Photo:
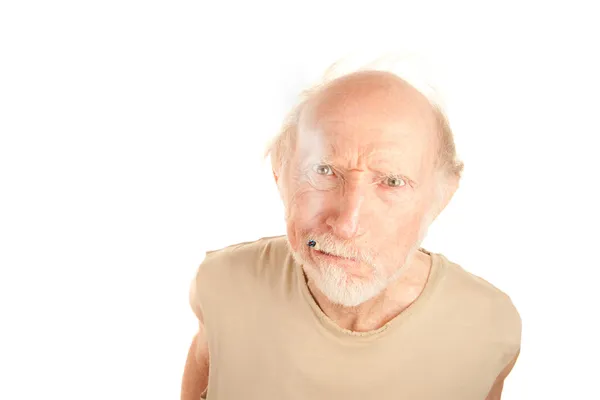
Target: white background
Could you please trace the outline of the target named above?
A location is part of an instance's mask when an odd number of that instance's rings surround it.
[[[283,212],[268,165],[260,155],[300,89],[347,51],[410,48],[430,56],[443,86],[459,152],[466,165],[463,183],[452,203],[433,226],[423,247],[441,253],[509,293],[524,319],[522,356],[506,383],[504,399],[598,399],[598,280],[598,180],[599,32],[594,3],[560,2],[378,2],[309,4],[305,1],[269,3],[248,2],[138,1],[12,1],[0,4],[0,399],[177,399],[185,357],[196,325],[187,301],[189,283],[206,250],[283,233]]]

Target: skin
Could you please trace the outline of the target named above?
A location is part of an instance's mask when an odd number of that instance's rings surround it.
[[[397,315],[418,297],[427,279],[431,263],[430,256],[417,251],[429,225],[445,207],[459,184],[448,179],[443,183],[450,188],[443,199],[439,197],[440,172],[435,169],[436,150],[438,146],[435,115],[428,100],[412,87],[393,75],[380,72],[360,72],[337,80],[327,87],[308,104],[300,119],[296,147],[289,165],[280,178],[275,174],[286,209],[287,238],[294,257],[303,266],[311,292],[323,311],[343,328],[359,331],[375,330]],[[326,251],[359,260],[352,262],[340,259],[323,259],[318,252],[305,245],[310,238],[327,245]]]
[[[273,173],[285,206],[288,244],[295,260],[302,265],[310,292],[323,312],[341,327],[355,331],[368,331],[380,328],[399,314],[419,296],[428,278],[431,266],[431,257],[418,250],[429,226],[447,205],[458,187],[458,180],[435,169],[437,142],[435,115],[427,99],[407,83],[391,74],[380,72],[358,72],[331,82],[307,103],[300,117],[295,145],[286,168]],[[209,364],[206,338],[201,321],[199,333],[195,337],[189,352],[182,387],[182,399],[197,399],[207,386]],[[514,365],[516,358],[499,374],[486,400],[500,399],[504,380]],[[315,239],[324,250],[342,257],[326,257],[321,252],[305,245],[311,239]]]
[[[188,352],[182,380],[181,395],[181,400],[199,400],[206,389],[208,385],[209,369],[209,355],[207,338],[202,315],[199,316],[199,328],[193,339]]]
[[[506,378],[512,370],[517,360],[520,353],[520,349],[515,356],[503,370],[498,376],[489,393],[485,400],[501,400],[501,396],[504,384]]]

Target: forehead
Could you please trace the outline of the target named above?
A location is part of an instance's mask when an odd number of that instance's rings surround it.
[[[418,178],[429,159],[428,155],[431,151],[431,144],[421,140],[414,140],[414,135],[396,126],[388,126],[381,129],[370,127],[363,127],[341,122],[316,124],[310,129],[302,129],[298,137],[298,148],[301,158],[313,161],[323,161],[347,169],[370,169],[376,172],[405,174],[414,179]]]
[[[299,132],[298,140],[302,148],[310,152],[317,151],[325,152],[331,156],[340,157],[349,156],[356,152],[373,160],[396,156],[405,153],[421,153],[426,150],[427,141],[416,135],[406,126],[391,124],[384,124],[380,126],[355,124],[351,121],[339,120],[322,120],[317,123],[302,126]]]
[[[298,148],[306,155],[331,158],[337,162],[356,166],[360,164],[387,167],[400,167],[417,169],[425,159],[429,159],[436,146],[435,121],[431,107],[424,97],[410,87],[368,86],[364,81],[362,85],[333,87],[336,90],[325,91],[316,97],[301,116],[298,128]]]

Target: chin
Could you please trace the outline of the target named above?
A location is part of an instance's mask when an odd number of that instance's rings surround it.
[[[371,269],[372,273],[367,276],[354,274],[350,271],[338,265],[332,264],[316,264],[311,258],[309,249],[301,243],[291,243],[288,235],[288,244],[292,257],[298,265],[302,266],[307,276],[327,299],[333,303],[345,307],[355,307],[375,297],[383,292],[389,284],[389,280],[382,276],[379,270],[373,266]],[[299,245],[295,251],[294,244]]]
[[[332,265],[328,265],[316,272],[310,265],[307,274],[317,287],[332,303],[347,307],[355,307],[369,300],[383,292],[387,285],[386,281],[376,276],[369,278],[359,278],[350,274],[342,268]]]

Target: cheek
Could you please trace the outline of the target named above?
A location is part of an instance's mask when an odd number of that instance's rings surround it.
[[[313,219],[319,212],[323,203],[323,202],[318,194],[313,193],[309,190],[298,190],[294,195],[290,197],[286,206],[290,219],[298,221],[305,221]]]
[[[286,205],[286,220],[287,234],[293,249],[297,251],[297,247],[307,234],[316,228],[319,222],[319,215],[322,214],[322,207],[325,202],[322,195],[309,188],[304,188],[296,191],[289,199]]]
[[[402,240],[409,241],[415,239],[419,232],[423,218],[422,214],[419,212],[411,212],[413,213],[408,213],[399,218],[396,227],[397,237]]]
[[[420,213],[408,210],[398,210],[394,212],[390,212],[383,217],[377,220],[377,228],[372,232],[376,238],[375,243],[380,243],[379,253],[383,255],[388,255],[392,259],[397,259],[401,257],[414,246],[414,244],[418,241],[423,219]]]
[[[308,221],[313,219],[317,216],[322,213],[326,205],[332,199],[328,197],[330,192],[320,190],[311,183],[306,176],[302,174],[298,174],[291,179],[291,190],[287,203],[291,216],[295,219],[303,221]]]

